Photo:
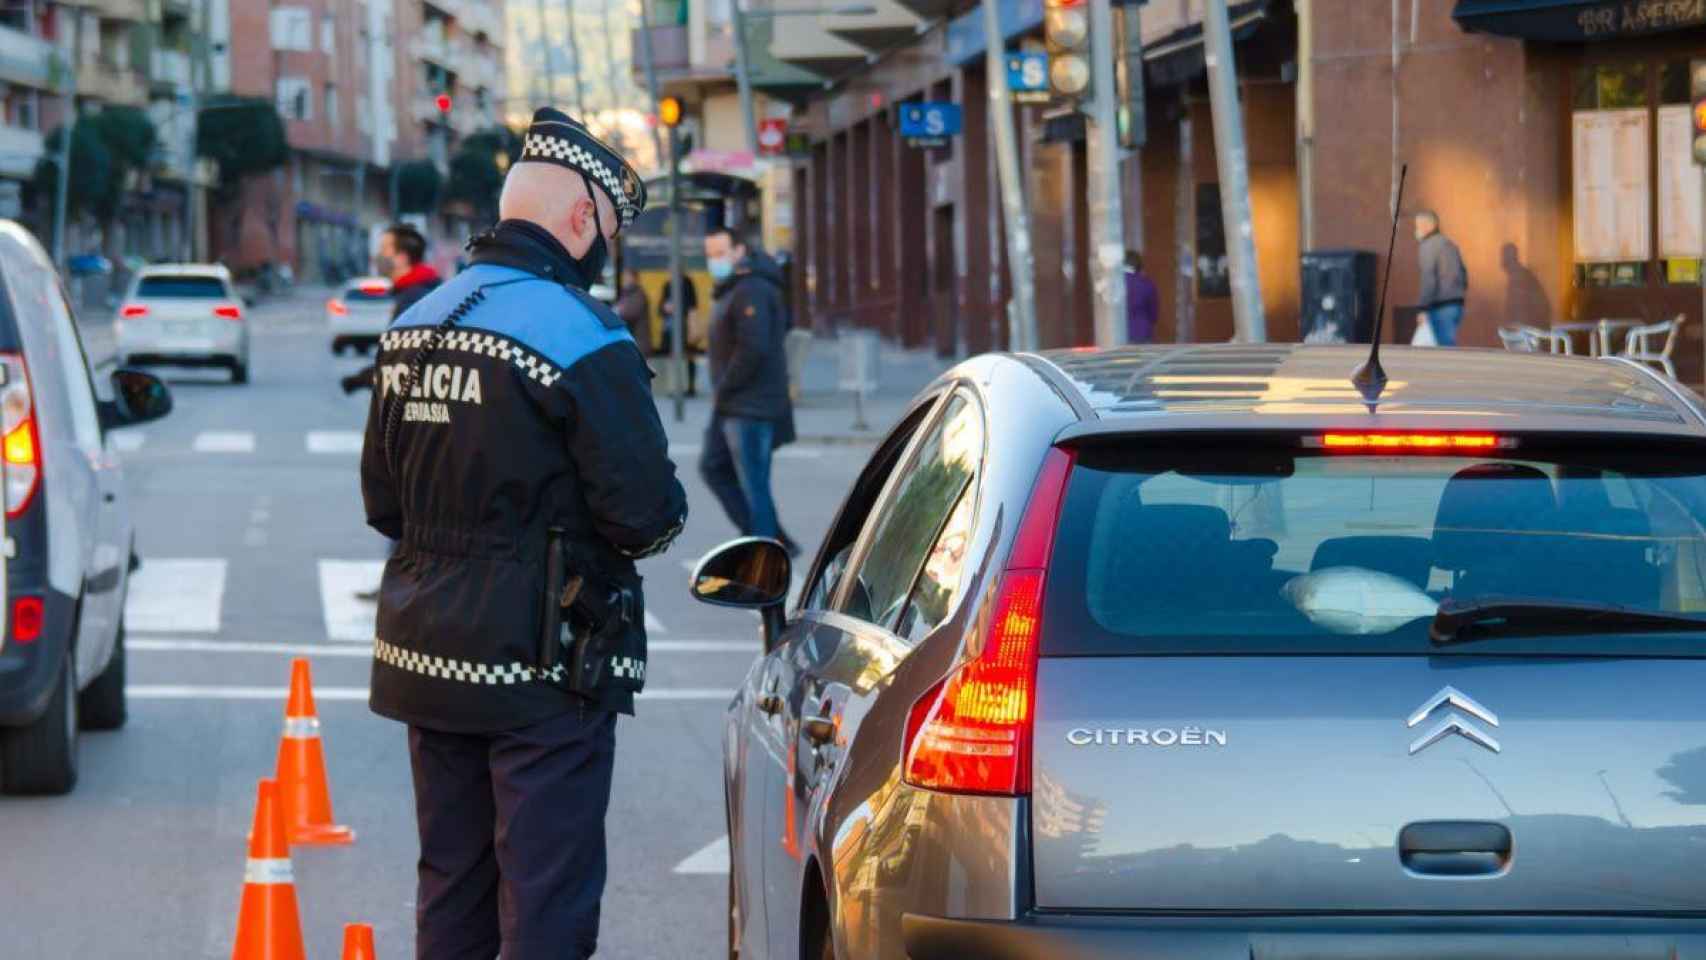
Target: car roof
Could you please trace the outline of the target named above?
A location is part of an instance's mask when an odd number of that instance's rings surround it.
[[[229,269],[221,264],[187,263],[163,263],[143,266],[137,273],[138,277],[173,276],[210,277],[229,281],[231,277]]]
[[[1160,429],[1305,429],[1331,427],[1415,429],[1519,429],[1531,431],[1668,434],[1706,439],[1706,413],[1693,393],[1641,366],[1628,361],[1476,349],[1382,348],[1381,361],[1389,381],[1372,413],[1349,378],[1369,354],[1367,345],[1237,344],[1180,344],[1044,352],[1034,356],[1080,414],[1081,423],[1067,434]]]

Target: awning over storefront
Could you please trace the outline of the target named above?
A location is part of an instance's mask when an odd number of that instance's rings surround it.
[[[1452,16],[1464,30],[1549,42],[1576,42],[1624,38],[1706,26],[1706,0],[1458,0]]]
[[[1150,83],[1159,86],[1178,85],[1205,71],[1203,30],[1200,21],[1183,27],[1145,45],[1144,56],[1147,68],[1146,77]],[[1235,42],[1244,39],[1258,27],[1268,14],[1268,0],[1246,0],[1229,6],[1229,20]]]

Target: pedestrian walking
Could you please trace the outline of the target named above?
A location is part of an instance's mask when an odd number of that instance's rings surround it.
[[[687,507],[652,396],[646,362],[619,317],[588,293],[620,229],[629,226],[644,206],[643,182],[623,158],[561,111],[537,111],[500,194],[500,223],[469,242],[469,266],[401,316],[381,339],[378,380],[361,457],[362,488],[368,524],[400,542],[383,575],[369,701],[375,713],[407,724],[418,833],[417,957],[426,960],[586,958],[595,952],[606,869],[605,817],[610,797],[617,713],[630,714],[647,673],[643,597],[634,561],[664,551],[684,526]]]
[[[700,472],[733,524],[745,535],[778,538],[793,555],[799,552],[797,544],[782,531],[771,488],[771,464],[774,450],[794,440],[792,405],[789,396],[785,348],[787,313],[781,275],[775,261],[740,230],[725,227],[712,231],[705,240],[708,268],[716,284],[708,341],[714,406],[702,450]]]
[[[698,296],[694,284],[685,275],[682,279],[682,296],[683,312],[688,322],[682,327],[683,349],[686,362],[687,382],[686,396],[696,397],[697,367],[696,358],[702,353],[697,347],[692,319],[698,310]],[[659,314],[661,322],[660,339],[654,353],[659,356],[670,356],[673,352],[673,311],[675,282],[673,277],[664,287],[659,304]]]
[[[1441,232],[1438,215],[1434,211],[1424,209],[1414,215],[1414,230],[1418,245],[1420,276],[1420,294],[1418,300],[1437,346],[1456,346],[1467,290],[1467,272],[1457,245]]]
[[[1159,297],[1157,285],[1144,271],[1141,252],[1128,249],[1126,256],[1125,282],[1127,343],[1149,343],[1153,341],[1159,312]]]
[[[618,316],[624,321],[636,343],[649,343],[651,339],[649,300],[636,270],[630,268],[623,271],[621,288],[613,307]]]

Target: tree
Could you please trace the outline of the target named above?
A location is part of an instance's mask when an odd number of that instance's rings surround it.
[[[289,161],[290,150],[284,124],[273,103],[266,99],[226,94],[214,97],[197,113],[196,154],[217,162],[219,175],[216,199],[229,213],[229,242],[235,245],[241,240],[245,208],[241,196],[242,185],[250,177],[278,169]]]
[[[67,216],[71,218],[115,208],[119,190],[113,170],[113,158],[105,142],[87,118],[79,118],[73,129],[71,143],[71,183],[76,186],[67,193]],[[47,204],[48,212],[44,219],[51,230],[58,179],[58,165],[66,131],[63,126],[53,130],[46,139],[44,156],[37,164],[31,184],[35,201]]]
[[[443,179],[438,169],[430,161],[419,160],[401,164],[396,170],[396,196],[398,213],[430,213],[436,205]]]
[[[494,127],[470,135],[464,139],[450,162],[446,199],[467,204],[480,221],[496,221],[498,201],[507,167],[521,154],[521,139],[507,127]]]
[[[111,190],[96,199],[90,210],[100,222],[110,253],[115,252],[116,231],[111,228],[119,214],[126,193],[131,189],[132,174],[148,170],[153,163],[158,137],[154,123],[143,109],[127,106],[108,106],[99,112],[80,119],[78,126],[89,126],[106,149],[111,161],[110,176]]]

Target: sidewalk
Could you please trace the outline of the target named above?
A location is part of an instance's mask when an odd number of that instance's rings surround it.
[[[898,420],[916,393],[952,364],[928,350],[906,350],[887,344],[882,345],[878,373],[878,388],[865,398],[862,411],[864,430],[855,426],[860,412],[853,394],[839,390],[839,343],[834,337],[815,337],[802,364],[800,393],[794,411],[798,443],[819,445],[834,444],[875,445]],[[674,418],[674,401],[665,376],[657,379],[656,403],[661,417],[672,442],[697,443],[711,415],[707,375],[701,360],[698,397],[686,399],[684,420],[678,424]]]

